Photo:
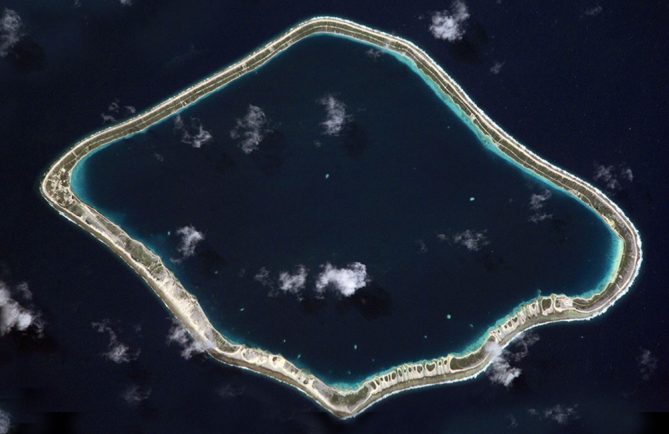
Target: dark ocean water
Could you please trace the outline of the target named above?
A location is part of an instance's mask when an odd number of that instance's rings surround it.
[[[271,2],[156,2],[136,0],[130,8],[113,1],[90,4],[82,0],[78,9],[70,2],[32,3],[5,1],[0,6],[15,10],[23,20],[25,35],[8,55],[0,59],[0,196],[3,206],[0,221],[0,279],[12,285],[27,280],[46,323],[43,339],[16,332],[0,337],[0,408],[9,413],[17,432],[641,432],[650,412],[669,411],[667,330],[666,213],[667,25],[668,12],[665,3],[606,3],[594,17],[585,13],[597,5],[587,2],[563,2],[553,5],[468,3],[470,16],[464,40],[453,45],[433,38],[428,30],[430,12],[450,6],[442,2],[275,3]],[[103,126],[100,115],[114,99],[141,110],[236,59],[297,21],[322,13],[340,15],[407,37],[428,51],[496,122],[525,144],[558,165],[590,181],[598,164],[632,169],[634,179],[609,192],[638,226],[644,241],[645,265],[632,291],[604,316],[590,322],[555,325],[536,330],[540,339],[516,365],[523,372],[509,389],[485,379],[403,394],[383,402],[352,422],[339,423],[294,391],[254,375],[223,367],[201,356],[183,361],[176,346],[164,343],[171,324],[167,313],[136,277],[98,243],[50,210],[36,191],[37,180],[50,161],[80,137]],[[248,101],[237,99],[238,109],[217,120],[217,95],[190,110],[215,131],[216,142],[201,151],[215,163],[214,148],[235,146],[225,139],[233,118],[241,116]],[[102,358],[109,338],[94,331],[89,323],[107,318],[123,342],[142,351],[136,361],[119,365]],[[489,155],[489,165],[517,181],[517,201],[526,202],[533,185],[514,169]],[[331,155],[347,164],[363,164],[379,150],[381,136],[369,133],[370,145],[357,157]],[[417,355],[437,348],[436,336],[429,335],[426,343],[407,335],[407,349]],[[120,396],[132,385],[151,390],[149,398],[131,407]],[[340,314],[327,305],[321,313],[367,324],[385,320],[366,321],[358,308]],[[563,426],[544,416],[558,404],[576,415]],[[150,234],[165,234],[177,224],[163,219],[141,229]],[[638,360],[646,349],[657,361],[655,369],[641,370]],[[277,109],[273,116],[289,138],[288,112]],[[577,267],[579,255],[601,250],[586,242],[569,257]],[[170,147],[173,157],[196,158],[190,147]],[[578,274],[541,276],[547,280],[562,279],[565,286]],[[455,330],[460,342],[442,342],[454,346],[467,344],[466,330]],[[165,124],[163,147],[175,140],[169,124]],[[214,249],[215,225],[202,224]],[[474,194],[477,206],[485,206],[489,191]],[[132,139],[155,144],[160,132]],[[353,110],[355,98],[333,88]],[[551,199],[561,210],[570,208],[556,193]],[[361,121],[375,114],[370,110],[352,113]],[[131,153],[130,142],[108,149]],[[291,298],[279,301],[292,310],[299,305]],[[497,75],[489,70],[496,62],[504,63]],[[403,228],[406,240],[422,237],[409,231]],[[335,358],[315,355],[314,364]],[[337,144],[325,144],[319,149],[331,152]],[[452,192],[473,195],[452,184]],[[239,85],[228,90],[248,95]],[[313,265],[324,260],[314,253]],[[401,315],[394,301],[392,315]],[[352,357],[343,350],[336,358]],[[292,267],[292,261],[272,269]],[[383,68],[394,63],[380,59]],[[326,168],[312,167],[314,175]]]

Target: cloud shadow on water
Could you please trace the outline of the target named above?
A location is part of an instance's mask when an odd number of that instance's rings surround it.
[[[282,167],[287,157],[287,143],[285,135],[281,131],[273,130],[265,136],[258,150],[251,155],[258,167],[264,174],[269,175],[276,174]]]
[[[369,147],[371,143],[368,135],[364,128],[356,121],[352,121],[345,129],[344,138],[344,147],[348,156],[353,157],[358,157]]]
[[[383,316],[391,315],[393,305],[390,293],[385,288],[373,282],[362,288],[350,297],[343,299],[338,307],[340,311],[346,312],[352,309],[357,310],[366,320],[373,320]]]
[[[13,68],[22,73],[28,73],[43,70],[46,65],[46,55],[44,49],[35,41],[29,36],[27,36],[22,38],[13,46],[5,58],[15,67]]]

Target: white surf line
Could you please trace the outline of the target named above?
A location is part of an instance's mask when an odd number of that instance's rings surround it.
[[[402,391],[431,385],[463,381],[480,375],[492,361],[484,351],[485,343],[494,341],[504,348],[523,332],[546,323],[589,319],[603,313],[629,289],[638,274],[642,256],[641,240],[637,231],[622,210],[598,189],[539,157],[506,133],[484,113],[440,66],[423,51],[407,40],[343,19],[332,17],[316,17],[299,24],[232,65],[192,85],[148,110],[128,120],[95,133],[78,142],[54,162],[43,178],[40,187],[42,194],[58,213],[90,233],[122,258],[160,298],[163,303],[196,340],[205,343],[211,356],[224,363],[253,371],[292,386],[338,417],[343,418],[353,417],[375,403]],[[522,304],[488,331],[479,347],[464,355],[450,355],[430,360],[406,363],[373,376],[352,388],[328,385],[312,374],[295,366],[280,355],[234,343],[224,337],[212,326],[195,297],[186,290],[158,256],[78,198],[71,189],[73,167],[88,155],[122,138],[141,132],[263,65],[272,58],[296,43],[315,34],[328,34],[350,38],[396,54],[415,66],[417,72],[432,83],[451,103],[448,107],[461,113],[461,118],[491,143],[499,154],[527,172],[575,196],[600,216],[622,241],[617,253],[618,266],[612,282],[586,299],[558,294],[543,296]],[[598,304],[597,297],[608,294],[604,301]],[[612,294],[605,293],[614,282]],[[461,367],[451,366],[456,359]],[[574,307],[575,301],[585,307]],[[594,209],[603,205],[604,210]]]

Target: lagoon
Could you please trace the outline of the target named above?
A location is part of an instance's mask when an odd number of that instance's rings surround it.
[[[214,137],[196,149],[172,119],[89,155],[75,169],[72,188],[78,196],[154,250],[197,298],[215,327],[235,341],[256,345],[278,354],[332,382],[354,383],[374,373],[406,361],[430,358],[463,350],[483,336],[484,332],[521,302],[542,293],[580,294],[595,289],[610,271],[616,240],[600,218],[578,201],[537,178],[528,175],[490,151],[413,71],[393,57],[347,40],[326,36],[308,38],[255,72],[233,83],[178,115],[194,135],[199,124]],[[341,268],[353,262],[365,263],[370,283],[348,298],[327,290],[322,296],[313,290],[316,276],[328,262]],[[256,151],[246,154],[231,133],[249,112],[250,104],[261,109],[267,121]],[[192,257],[179,260],[177,229],[191,224],[205,235]],[[321,102],[330,97],[345,105],[345,123],[338,135],[325,135],[326,106]],[[304,289],[297,295],[277,290],[280,272],[294,272],[300,264],[310,271]],[[262,269],[267,270],[272,288],[255,278]]]

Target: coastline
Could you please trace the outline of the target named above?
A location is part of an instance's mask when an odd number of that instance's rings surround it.
[[[179,322],[197,339],[208,344],[208,353],[221,362],[247,369],[293,386],[337,417],[346,418],[355,416],[382,399],[405,390],[465,380],[481,374],[492,360],[485,347],[490,341],[504,347],[524,331],[546,323],[589,319],[604,313],[617,300],[628,291],[638,273],[642,258],[641,240],[637,231],[622,211],[599,190],[534,154],[506,133],[483,113],[457,84],[424,52],[409,41],[342,19],[330,17],[318,17],[300,23],[241,60],[180,92],[154,107],[126,121],[90,135],[77,143],[56,160],[45,174],[40,184],[40,192],[58,213],[88,232],[112,250],[149,285]],[[521,304],[508,315],[500,320],[482,336],[478,347],[465,354],[450,354],[436,359],[407,363],[375,375],[352,387],[328,385],[313,375],[296,367],[281,356],[230,342],[212,326],[197,301],[164,265],[160,258],[94,209],[82,202],[71,190],[72,172],[77,163],[91,153],[120,139],[143,131],[258,67],[299,41],[316,34],[328,34],[347,38],[377,47],[399,59],[422,77],[452,110],[473,129],[485,146],[530,174],[570,194],[596,213],[609,227],[619,240],[615,270],[603,290],[595,289],[575,297],[553,294],[542,296]]]

